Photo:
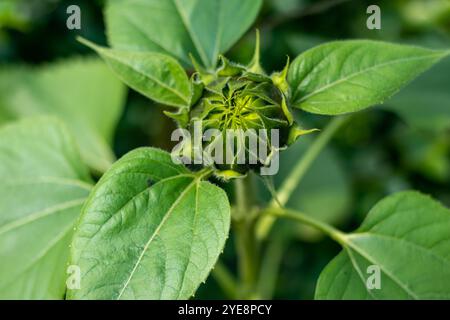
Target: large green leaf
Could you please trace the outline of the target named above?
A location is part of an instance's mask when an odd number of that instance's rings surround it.
[[[79,215],[82,205],[89,193],[91,186],[87,168],[82,163],[74,141],[60,122],[54,119],[40,118],[29,118],[0,128],[0,299],[54,299],[63,298],[65,290],[66,266],[69,254],[69,245],[75,220]]]
[[[382,103],[389,98],[405,85],[442,58],[450,53],[447,51],[430,50],[418,47],[363,40],[353,40],[327,43],[309,50],[297,57],[290,67],[288,78],[292,91],[292,105],[312,113],[334,115],[358,111],[373,105]]]
[[[83,210],[72,244],[72,264],[77,265],[81,268],[81,289],[68,291],[68,298],[73,299],[186,299],[192,296],[201,282],[205,280],[222,250],[229,231],[230,219],[230,208],[225,192],[190,172],[182,166],[173,164],[169,154],[150,148],[135,150],[122,158],[103,176],[91,194]]]
[[[181,107],[188,107],[191,96],[191,86],[188,78],[184,70],[174,58],[163,54],[150,52],[136,52],[117,50],[100,47],[86,40],[81,39],[82,42],[92,48],[103,58],[117,75],[128,85],[132,88],[151,99],[163,104]]]
[[[380,202],[373,208],[360,228],[354,233],[342,236],[343,251],[325,268],[320,277],[317,285],[316,298],[321,299],[450,299],[450,210],[428,197],[416,192],[402,192],[386,198]],[[371,265],[377,265],[381,272],[380,289],[366,289],[366,282],[370,275],[367,268]]]
[[[190,65],[189,53],[191,53],[208,68],[214,67],[217,61],[218,54],[227,51],[243,34],[250,26],[256,17],[262,4],[262,0],[110,0],[106,12],[106,20],[110,44],[115,48],[129,50],[155,51],[171,55],[180,60],[186,65]]]
[[[36,68],[28,67],[6,67],[0,68],[0,123],[13,119],[39,115],[54,115],[63,120],[72,132],[80,148],[82,156],[92,169],[102,172],[106,170],[114,160],[114,156],[110,147],[116,124],[121,114],[125,92],[125,87],[104,64],[100,59],[84,59],[78,58]]]
[[[450,59],[445,59],[425,73],[399,93],[392,98],[383,108],[394,111],[402,117],[409,124],[417,128],[438,133],[450,128],[450,92],[449,88],[450,80]]]

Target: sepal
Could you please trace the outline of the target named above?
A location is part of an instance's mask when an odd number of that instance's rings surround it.
[[[299,137],[304,135],[309,134],[313,132],[320,131],[320,130],[316,128],[312,129],[303,129],[298,126],[299,125],[295,125],[290,129],[288,138],[287,143],[288,146],[292,145]]]
[[[219,58],[219,66],[217,70],[217,75],[220,77],[230,77],[237,76],[241,74],[246,71],[245,67],[241,65],[231,61],[222,55],[220,55]]]
[[[290,59],[288,55],[287,60],[287,62],[284,68],[281,72],[277,72],[272,74],[271,77],[274,85],[288,97],[289,97],[289,84],[287,80],[287,77],[290,64]]]
[[[256,40],[254,54],[252,59],[248,66],[247,70],[252,73],[258,74],[262,74],[264,75],[265,73],[260,63],[260,34],[258,28],[256,31]]]
[[[189,123],[189,109],[187,108],[182,108],[184,109],[179,109],[179,110],[175,112],[167,111],[163,111],[164,114],[168,117],[176,121],[176,122],[180,127],[185,128]]]

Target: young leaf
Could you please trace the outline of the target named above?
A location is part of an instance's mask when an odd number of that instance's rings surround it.
[[[201,282],[205,280],[222,250],[229,231],[230,219],[230,208],[225,192],[190,172],[182,166],[173,164],[169,154],[152,148],[145,148],[133,151],[122,158],[104,175],[91,194],[83,210],[72,244],[71,264],[77,265],[81,268],[82,280],[81,290],[68,290],[68,299],[188,299],[193,295]]]
[[[262,4],[262,0],[133,0],[110,0],[106,12],[106,22],[110,44],[115,48],[129,50],[154,51],[171,55],[181,61],[184,65],[191,66],[190,53],[194,55],[196,60],[201,61],[205,68],[212,69],[216,64],[219,53],[224,53],[238,40],[254,21]]]
[[[114,155],[110,147],[116,125],[122,111],[125,94],[125,87],[104,64],[100,59],[84,58],[77,58],[56,63],[37,68],[27,67],[0,67],[0,123],[31,116],[42,115],[56,116],[64,121],[75,137],[84,161],[95,171],[103,172],[114,162]]]
[[[428,197],[416,192],[403,192],[385,198],[373,208],[360,228],[355,232],[343,237],[342,242],[344,249],[323,271],[319,279],[316,291],[316,299],[450,299],[450,233],[450,210]],[[379,286],[368,289],[367,283],[372,286],[377,283],[375,271],[378,267],[380,273]]]
[[[449,54],[449,51],[439,51],[410,46],[363,40],[353,40],[327,43],[309,50],[297,57],[290,67],[288,79],[292,90],[292,105],[312,113],[330,115],[334,115],[358,111],[373,105],[382,103],[409,82],[442,58]]]
[[[191,94],[191,86],[188,78],[184,70],[175,59],[160,53],[140,52],[133,52],[110,49],[98,46],[93,43],[80,38],[81,42],[96,51],[107,63],[119,77],[123,81],[132,88],[147,97],[160,103],[167,105],[181,107],[185,107],[189,106]]]
[[[0,286],[0,299],[60,299],[64,297],[69,246],[75,221],[81,211],[81,207],[88,195],[92,185],[87,169],[82,163],[73,140],[63,125],[58,120],[47,118],[31,118],[5,126],[0,129]]]

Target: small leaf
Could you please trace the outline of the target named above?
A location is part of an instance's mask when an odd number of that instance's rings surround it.
[[[288,78],[292,91],[292,104],[296,107],[312,113],[334,115],[358,111],[373,105],[382,103],[398,91],[407,83],[429,68],[442,58],[448,55],[449,51],[439,51],[410,46],[363,40],[333,42],[318,46],[305,52],[295,59],[290,68]]]
[[[91,42],[81,38],[80,37],[79,41],[96,51],[107,63],[119,77],[123,81],[132,88],[147,97],[157,102],[171,106],[184,107],[189,106],[192,88],[186,73],[176,60],[168,56],[157,53],[132,52],[110,49],[98,46]]]
[[[108,2],[106,13],[106,20],[110,44],[115,48],[129,50],[152,51],[171,55],[187,66],[191,65],[189,54],[193,53],[196,60],[200,61],[209,71],[215,67],[219,54],[224,53],[241,37],[254,21],[262,4],[262,0],[144,0],[113,0]]]
[[[344,250],[324,269],[319,279],[316,291],[316,299],[450,299],[450,293],[450,210],[428,197],[416,192],[403,192],[388,197],[379,202],[370,212],[360,228],[354,233],[344,236],[343,241]],[[368,289],[366,285],[372,273],[367,270],[370,265],[376,265],[380,271],[380,288]]]
[[[82,275],[82,289],[68,291],[68,298],[73,299],[188,299],[194,294],[197,288],[206,278],[222,250],[229,231],[230,219],[230,208],[225,192],[212,184],[205,182],[182,166],[173,164],[169,154],[152,148],[137,149],[123,157],[104,175],[91,194],[84,208],[72,245],[72,264],[80,266]],[[149,178],[153,184],[148,184]]]
[[[60,299],[64,297],[69,246],[75,221],[79,215],[81,208],[91,189],[91,183],[87,169],[82,163],[74,141],[65,128],[59,121],[49,118],[30,118],[0,128],[0,286],[0,299]]]

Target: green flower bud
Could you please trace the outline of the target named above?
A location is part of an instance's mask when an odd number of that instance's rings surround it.
[[[259,36],[257,36],[257,44],[254,57],[249,66],[243,66],[230,61],[223,56],[219,57],[219,67],[213,72],[207,72],[198,67],[194,60],[197,71],[191,78],[194,93],[189,110],[182,110],[176,114],[165,113],[177,121],[181,127],[187,129],[195,136],[194,124],[201,124],[201,137],[209,130],[218,133],[213,139],[202,139],[197,142],[197,149],[195,141],[187,141],[183,153],[193,159],[199,155],[204,157],[205,153],[211,156],[207,164],[216,167],[216,175],[226,179],[233,178],[246,174],[248,170],[268,166],[275,153],[293,143],[299,135],[311,132],[310,130],[301,130],[295,122],[288,106],[289,86],[286,80],[289,60],[284,70],[271,76],[266,76],[259,63]],[[221,153],[222,161],[217,160],[218,149]],[[234,156],[227,158],[227,152]]]

